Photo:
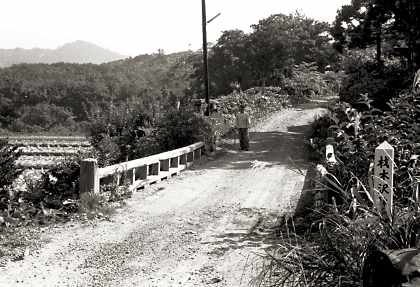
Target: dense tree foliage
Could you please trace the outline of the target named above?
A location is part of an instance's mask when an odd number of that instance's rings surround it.
[[[319,22],[305,17],[299,14],[292,15],[276,14],[261,20],[256,24],[251,26],[252,30],[249,35],[239,30],[225,31],[209,52],[209,68],[212,94],[219,96],[231,92],[234,87],[239,85],[243,90],[255,86],[281,86],[286,78],[291,75],[294,65],[304,63],[315,63],[322,72],[326,66],[335,64],[336,54],[330,43],[329,27],[327,23]],[[201,66],[197,62],[196,69],[197,80],[201,81]]]
[[[403,90],[408,88],[416,69],[420,68],[420,56],[418,52],[420,48],[420,2],[415,0],[352,0],[350,5],[344,5],[338,12],[334,23],[331,28],[331,33],[334,38],[334,46],[342,55],[341,67],[346,75],[342,87],[340,96],[345,101],[355,104],[363,97],[371,99],[374,106],[381,109],[389,109],[387,101],[398,96]]]
[[[341,53],[344,49],[365,48],[371,45],[376,45],[376,61],[381,64],[383,54],[399,55],[405,60],[408,67],[411,71],[420,64],[420,56],[418,52],[420,47],[420,2],[416,0],[352,0],[351,5],[345,5],[339,10],[331,31],[335,39],[335,46]]]
[[[413,0],[352,0],[351,4],[343,6],[338,12],[333,26],[313,20],[297,13],[292,15],[274,14],[252,25],[249,34],[239,30],[224,31],[217,41],[209,50],[210,93],[213,98],[228,94],[239,87],[244,90],[257,86],[279,86],[286,92],[306,97],[310,92],[323,93],[323,88],[309,83],[314,81],[323,84],[325,72],[343,70],[346,74],[341,90],[344,97],[348,100],[366,93],[377,102],[383,102],[396,95],[406,83],[400,79],[411,74],[419,64],[420,58],[417,52],[420,48],[420,4]],[[202,61],[201,52],[187,52],[165,55],[161,50],[157,54],[145,55],[100,65],[86,64],[24,64],[0,69],[0,128],[13,131],[34,132],[46,131],[68,133],[84,132],[97,114],[108,118],[113,113],[112,109],[131,106],[131,111],[142,115],[152,127],[168,108],[174,107],[178,101],[187,106],[192,97],[203,97]],[[375,57],[371,57],[371,50],[376,51]],[[357,55],[365,55],[360,62]]]
[[[79,133],[88,130],[89,123],[95,122],[95,115],[101,115],[107,119],[113,113],[112,109],[132,106],[136,112],[149,119],[149,123],[154,126],[163,113],[179,101],[184,104],[189,104],[191,97],[202,97],[202,58],[200,52],[188,52],[165,55],[162,50],[155,54],[145,55],[100,65],[59,63],[55,64],[22,64],[0,69],[0,128],[16,132],[36,132],[47,131],[57,133]],[[225,31],[209,52],[210,87],[211,95],[215,97],[228,94],[236,87],[244,89],[256,86],[287,86],[287,78],[293,76],[294,66],[306,63],[313,63],[321,72],[334,61],[336,54],[330,43],[331,37],[327,32],[329,28],[328,24],[315,21],[298,14],[294,15],[275,14],[252,25],[252,30],[249,34],[239,30]]]
[[[64,127],[67,131],[79,132],[83,130],[84,124],[96,113],[109,112],[112,107],[127,103],[141,107],[142,112],[149,114],[154,117],[161,113],[167,106],[172,105],[175,100],[182,97],[189,87],[191,68],[189,59],[193,53],[187,52],[167,55],[161,54],[145,55],[100,65],[86,64],[69,64],[65,63],[51,64],[26,64],[16,65],[8,68],[0,69],[0,128],[14,131],[37,132],[45,130],[58,131]]]

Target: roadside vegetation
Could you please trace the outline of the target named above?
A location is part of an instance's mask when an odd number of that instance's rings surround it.
[[[417,159],[420,152],[419,142],[420,96],[412,87],[414,72],[420,63],[413,39],[419,39],[420,34],[408,32],[418,30],[419,22],[413,11],[419,11],[420,5],[414,1],[355,1],[339,10],[331,31],[334,38],[334,46],[340,53],[339,66],[342,72],[338,99],[329,105],[328,113],[314,121],[309,145],[311,157],[320,175],[313,178],[313,186],[309,191],[313,197],[313,205],[307,207],[302,215],[285,217],[277,228],[278,246],[264,256],[264,264],[260,269],[260,276],[253,282],[258,286],[418,286],[419,279],[417,272],[406,268],[418,264],[417,254],[419,246],[420,222],[418,191],[420,170]],[[391,219],[376,209],[372,197],[374,193],[370,168],[373,163],[375,148],[384,141],[389,142],[395,150],[394,167],[394,209]],[[334,146],[336,164],[329,162],[325,156],[326,143]],[[391,252],[404,249],[406,253]],[[405,257],[401,254],[412,254]]]
[[[0,127],[3,134],[33,133],[37,134],[86,135],[95,149],[92,153],[70,158],[53,168],[38,172],[23,171],[13,163],[18,156],[13,147],[4,142],[3,156],[9,160],[0,167],[6,173],[0,196],[1,256],[21,258],[22,250],[14,252],[10,241],[22,242],[23,250],[30,240],[21,240],[23,236],[30,237],[26,231],[34,230],[41,226],[62,222],[97,218],[106,219],[115,207],[121,206],[130,194],[127,190],[114,184],[103,186],[100,195],[80,195],[78,184],[80,160],[84,157],[97,157],[100,167],[153,154],[187,145],[199,141],[206,141],[215,134],[221,136],[232,128],[234,115],[241,104],[245,104],[254,121],[259,121],[273,112],[322,94],[332,85],[338,87],[335,72],[324,73],[330,53],[334,53],[327,36],[318,35],[328,26],[300,15],[284,15],[278,14],[259,22],[249,34],[236,31],[226,31],[211,49],[209,57],[211,72],[211,94],[219,101],[219,109],[211,120],[195,112],[190,100],[202,97],[201,56],[200,52],[188,52],[166,55],[161,51],[151,55],[145,55],[101,65],[55,64],[24,64],[0,69]],[[287,31],[295,23],[299,24],[300,37],[307,45],[303,47],[298,39],[292,40]],[[264,44],[266,49],[261,50],[261,39],[272,37],[272,41]],[[278,49],[282,44],[291,42],[287,49]],[[181,108],[176,108],[178,100]],[[298,47],[300,53],[294,53]],[[312,80],[305,81],[306,76]]]
[[[130,193],[125,189],[114,185],[104,186],[100,195],[80,195],[78,185],[80,158],[90,156],[98,158],[100,167],[153,154],[206,140],[214,134],[220,136],[229,131],[239,106],[244,103],[253,119],[259,120],[280,109],[316,98],[334,96],[339,98],[326,115],[315,120],[310,145],[314,160],[328,176],[318,183],[326,190],[323,202],[306,210],[304,220],[288,216],[278,228],[278,247],[265,255],[265,264],[255,282],[261,286],[360,286],[367,268],[366,259],[380,250],[418,247],[419,221],[417,191],[420,173],[417,163],[420,151],[419,140],[420,98],[411,88],[414,72],[420,65],[419,45],[420,41],[420,4],[412,0],[389,1],[373,0],[353,1],[338,11],[334,25],[313,20],[299,14],[290,15],[274,14],[252,26],[249,34],[239,30],[225,31],[209,50],[210,92],[219,103],[215,122],[194,111],[192,99],[203,98],[201,56],[200,52],[187,52],[165,55],[163,51],[100,65],[54,64],[24,64],[0,69],[0,131],[4,134],[28,133],[81,134],[87,135],[94,149],[94,153],[70,159],[34,177],[26,178],[26,190],[20,190],[15,184],[23,171],[14,164],[19,155],[14,147],[5,142],[0,142],[0,256],[10,256],[10,241],[22,242],[20,228],[81,218],[106,218]],[[386,139],[395,148],[395,207],[393,221],[375,211],[370,195],[372,188],[368,174],[375,148]],[[324,158],[326,143],[333,144],[338,162],[334,167],[329,167]]]

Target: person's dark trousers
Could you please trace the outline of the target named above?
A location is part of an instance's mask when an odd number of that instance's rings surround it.
[[[248,150],[249,148],[249,141],[248,128],[239,128],[239,133],[240,149],[243,150]]]

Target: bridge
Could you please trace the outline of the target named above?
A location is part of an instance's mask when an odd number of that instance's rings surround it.
[[[204,150],[204,142],[199,142],[189,146],[166,152],[130,161],[101,168],[98,168],[97,160],[92,158],[86,159],[81,162],[80,173],[80,193],[89,192],[98,193],[100,190],[101,178],[103,182],[116,182],[117,186],[126,184],[130,190],[135,190],[146,185],[151,184],[163,179],[166,179],[174,175],[178,175],[181,171],[191,166],[193,162],[199,160]]]
[[[262,264],[260,254],[275,247],[275,238],[271,237],[279,216],[293,213],[300,203],[305,186],[308,166],[304,150],[305,136],[315,116],[324,113],[323,109],[312,107],[282,110],[251,130],[251,151],[240,151],[232,138],[222,143],[222,148],[212,157],[202,156],[202,143],[174,151],[105,168],[97,168],[94,159],[86,161],[83,168],[88,171],[83,185],[86,191],[96,191],[101,183],[114,173],[119,174],[121,184],[127,183],[135,189],[143,185],[147,188],[133,193],[133,197],[107,221],[100,221],[86,224],[74,223],[44,231],[42,235],[44,243],[35,254],[30,250],[24,260],[10,263],[1,270],[0,286],[239,286],[249,286],[250,280],[256,276],[257,267]]]

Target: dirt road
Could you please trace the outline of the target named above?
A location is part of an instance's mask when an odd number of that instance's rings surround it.
[[[250,281],[256,274],[259,261],[258,253],[262,253],[273,244],[266,229],[274,225],[279,212],[293,212],[301,193],[306,172],[306,165],[303,155],[304,134],[315,115],[322,113],[322,108],[307,107],[303,109],[290,109],[279,112],[253,130],[251,134],[251,151],[238,152],[238,143],[227,142],[214,159],[206,159],[181,175],[154,185],[136,193],[124,209],[119,209],[110,221],[104,221],[93,224],[70,224],[44,232],[44,239],[48,242],[38,250],[30,250],[23,260],[9,263],[0,270],[0,286],[250,286]]]

